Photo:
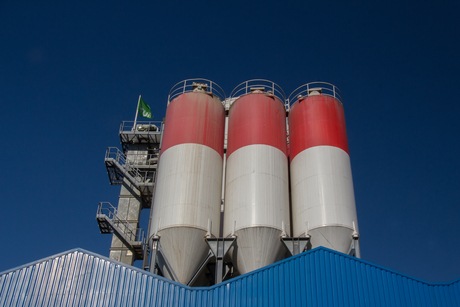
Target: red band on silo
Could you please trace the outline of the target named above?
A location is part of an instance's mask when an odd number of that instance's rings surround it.
[[[346,131],[344,111],[341,103],[333,97],[321,95],[307,97],[295,103],[292,107],[289,115],[290,161],[299,153],[306,149],[316,146],[320,146],[324,145],[338,147],[349,153]]]
[[[207,146],[217,151],[223,158],[224,146],[225,118],[225,112],[221,101],[207,94],[190,92],[181,95],[174,99],[168,106],[166,111],[165,126],[163,136],[161,153],[163,153],[169,148],[176,145],[189,143],[200,144]]]
[[[233,152],[242,147],[250,145],[260,144],[272,146],[277,148],[287,155],[286,118],[286,113],[284,105],[279,99],[263,94],[248,94],[237,99],[232,105],[229,112],[227,155],[228,158]]]

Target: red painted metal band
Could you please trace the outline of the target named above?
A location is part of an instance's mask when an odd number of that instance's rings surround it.
[[[316,146],[320,146],[324,145],[338,147],[349,153],[346,131],[344,111],[341,103],[333,97],[322,95],[307,97],[295,103],[292,107],[289,116],[289,121],[290,157],[290,161],[299,153],[306,149]]]
[[[287,155],[286,120],[286,113],[284,105],[279,99],[263,94],[248,94],[237,99],[232,105],[229,112],[227,154],[227,158],[235,151],[240,148],[245,146],[258,144],[269,145],[277,148]]]
[[[224,147],[225,119],[225,111],[221,101],[207,94],[190,92],[181,95],[170,102],[166,112],[165,125],[162,143],[162,153],[172,146],[188,143],[201,144],[209,147],[215,150],[223,157]]]

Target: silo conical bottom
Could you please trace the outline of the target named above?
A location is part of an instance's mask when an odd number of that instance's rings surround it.
[[[352,239],[353,229],[341,226],[328,226],[324,227],[321,227],[309,230],[311,237],[310,241],[312,249],[321,246],[338,251],[343,253],[347,253],[350,247]]]
[[[161,248],[164,254],[178,279],[177,281],[183,284],[187,284],[193,276],[196,271],[208,254],[209,248],[204,238],[206,233],[205,230],[189,227],[172,227],[158,231],[159,232]],[[171,278],[166,270],[164,271],[165,277]]]
[[[235,232],[237,236],[236,246],[233,250],[232,255],[233,265],[235,265],[240,274],[244,274],[281,260],[285,250],[280,240],[281,230],[269,227],[251,227],[242,229]]]

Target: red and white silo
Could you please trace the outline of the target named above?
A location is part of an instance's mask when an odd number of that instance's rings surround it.
[[[225,98],[222,90],[215,84],[207,80],[187,80],[177,84],[171,91],[166,114],[157,181],[151,215],[151,221],[149,237],[159,236],[162,251],[173,270],[179,282],[187,284],[207,255],[209,249],[204,239],[208,226],[208,218],[212,223],[212,235],[217,237],[220,225],[222,180],[225,124],[225,112],[222,102]],[[163,272],[169,277],[167,272]]]
[[[286,127],[286,112],[284,102],[284,94],[281,88],[272,82],[264,80],[253,80],[240,84],[232,93],[231,97],[238,97],[230,107],[228,117],[228,135],[225,188],[224,237],[235,235],[237,239],[231,254],[232,260],[239,273],[243,274],[278,261],[284,252],[280,239],[285,224],[289,236],[289,190]]]
[[[356,209],[343,106],[341,93],[335,86],[325,83],[314,83],[301,86],[291,94],[293,103],[290,110],[289,118],[290,164],[292,215],[293,237],[304,236],[307,231],[310,236],[311,248],[322,246],[345,253],[349,251],[353,234],[357,234],[358,229]]]

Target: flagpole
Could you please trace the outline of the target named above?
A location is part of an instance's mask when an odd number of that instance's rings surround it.
[[[137,105],[135,119],[133,127],[133,131],[135,131],[136,127],[137,119],[138,115],[138,111],[141,97],[141,95],[139,95],[138,103]]]

